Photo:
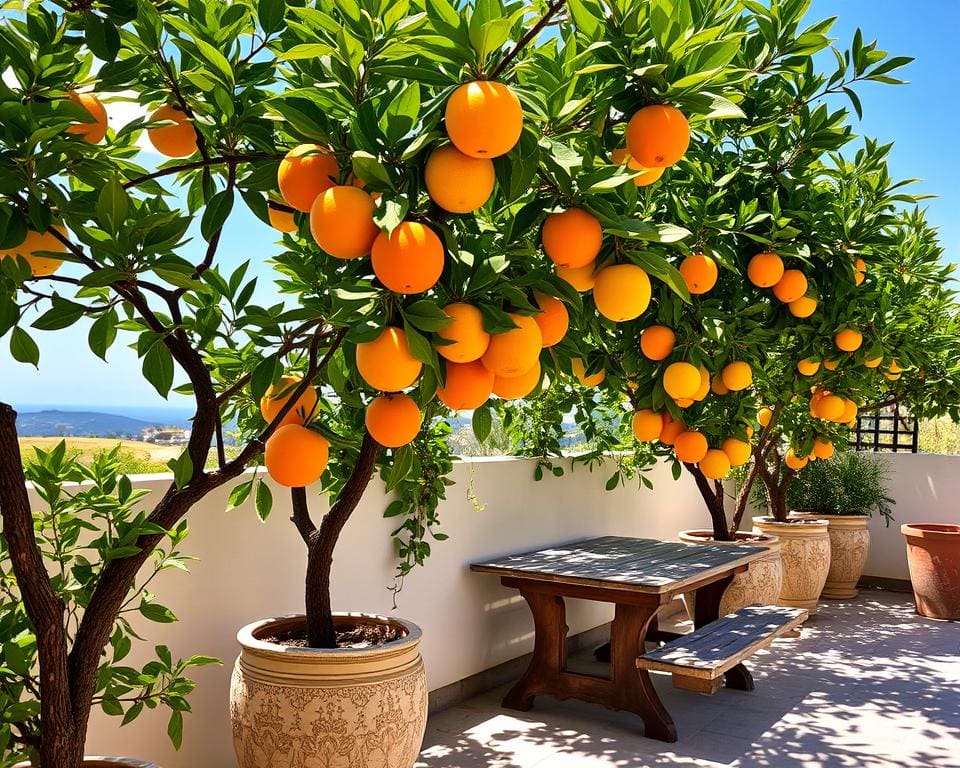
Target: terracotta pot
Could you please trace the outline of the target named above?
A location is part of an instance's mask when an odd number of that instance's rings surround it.
[[[90,757],[85,757],[82,764],[84,768],[161,768],[156,763],[130,758],[118,757],[88,756]],[[22,762],[15,765],[14,768],[31,768],[30,762]]]
[[[712,531],[707,529],[693,529],[679,532],[680,541],[696,544],[707,544],[721,546],[766,546],[770,553],[751,563],[747,571],[735,575],[722,596],[719,611],[722,616],[748,605],[759,604],[767,605],[776,603],[781,588],[782,574],[779,539],[773,535],[751,533],[746,531],[738,531],[736,535],[737,541],[714,541]],[[694,617],[696,592],[692,591],[684,594],[682,598],[690,619]],[[743,540],[760,536],[761,541]]]
[[[856,586],[861,576],[868,556],[870,544],[870,534],[867,527],[869,518],[863,515],[813,515],[805,513],[791,513],[789,517],[800,519],[823,519],[828,521],[831,552],[829,572],[820,597],[830,599],[854,599],[858,594]]]
[[[758,517],[753,519],[755,531],[779,536],[780,541],[783,578],[778,604],[793,607],[806,608],[811,615],[816,614],[818,599],[825,583],[830,566],[830,542],[828,530],[828,521],[821,519],[778,522],[768,517]]]
[[[900,529],[906,540],[908,565],[918,613],[929,618],[960,620],[960,524],[903,524]]]
[[[421,632],[417,625],[397,619],[361,614],[336,614],[335,623],[389,623],[405,634],[403,638],[377,647],[327,649],[297,648],[265,642],[259,638],[303,628],[303,616],[286,616],[256,622],[243,628],[236,636],[242,648],[236,662],[231,683],[231,711],[234,745],[239,768],[300,768],[304,766],[342,766],[346,768],[411,768],[418,756],[425,730],[427,711],[427,689],[423,663],[419,651]]]

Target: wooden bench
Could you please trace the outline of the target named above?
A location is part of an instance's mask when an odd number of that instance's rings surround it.
[[[673,673],[673,687],[708,694],[715,693],[720,687],[725,674],[761,648],[770,645],[774,639],[797,627],[807,618],[808,612],[804,609],[770,606],[752,605],[718,619],[639,657],[636,666],[641,669]]]

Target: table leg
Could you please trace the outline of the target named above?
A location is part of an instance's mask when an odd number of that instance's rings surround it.
[[[549,688],[565,667],[567,658],[567,646],[566,641],[568,628],[565,622],[565,603],[561,596],[521,589],[521,594],[528,604],[533,615],[535,630],[533,657],[525,673],[506,695],[502,703],[505,708],[526,711],[531,708],[536,693]]]
[[[681,637],[679,633],[661,632],[658,627],[658,616],[656,613],[652,618],[647,629],[645,642],[650,642],[655,643],[666,642]],[[597,661],[603,663],[610,663],[611,659],[611,651],[610,642],[608,641],[594,650],[594,656]],[[646,649],[641,648],[641,654]]]
[[[719,607],[722,596],[726,588],[734,578],[732,574],[699,588],[696,592],[696,604],[694,622],[695,628],[699,628],[719,618]],[[754,682],[750,672],[742,663],[735,666],[725,673],[725,683],[727,687],[739,690],[750,691],[754,690]]]

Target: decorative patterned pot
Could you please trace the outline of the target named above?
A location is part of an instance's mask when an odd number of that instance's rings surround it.
[[[722,596],[719,611],[722,616],[748,605],[759,604],[767,605],[776,603],[780,592],[782,581],[782,571],[779,540],[777,536],[738,531],[736,535],[737,541],[721,542],[714,541],[712,531],[705,529],[693,529],[679,532],[680,540],[688,543],[727,546],[766,546],[770,553],[751,563],[747,571],[735,575]],[[687,592],[682,598],[689,617],[694,618],[696,592]],[[760,537],[760,541],[743,540]]]
[[[939,619],[960,620],[960,524],[903,524],[900,529],[906,540],[909,573],[914,593],[917,613],[927,617]]]
[[[862,515],[816,515],[797,513],[791,513],[791,518],[806,519],[826,519],[829,524],[828,532],[830,541],[830,567],[821,597],[829,599],[849,599],[857,597],[858,593],[856,586],[861,576],[868,556],[870,544],[870,534],[867,527],[869,518]]]
[[[85,757],[82,764],[84,768],[160,768],[160,766],[152,762],[145,761],[131,758],[117,757],[92,756]],[[31,768],[30,762],[22,762],[15,765],[14,768]]]
[[[778,604],[786,606],[805,608],[812,615],[816,613],[818,600],[830,568],[830,542],[828,530],[828,521],[821,519],[778,522],[768,517],[756,517],[753,521],[755,531],[778,536],[780,540],[783,578]]]
[[[421,631],[416,625],[398,619],[362,614],[335,614],[335,623],[390,623],[406,636],[387,644],[362,648],[315,649],[291,647],[265,642],[259,638],[303,628],[303,616],[286,616],[259,621],[242,628],[237,636],[241,649],[231,681],[231,713],[235,752],[241,768],[411,768],[419,754],[427,718],[427,692],[425,672],[419,649]]]

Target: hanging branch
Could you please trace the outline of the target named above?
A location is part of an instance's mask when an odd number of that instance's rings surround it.
[[[566,0],[555,0],[550,5],[543,16],[516,44],[497,65],[490,74],[489,79],[495,80],[530,42],[547,26],[552,18],[565,4]]]

